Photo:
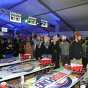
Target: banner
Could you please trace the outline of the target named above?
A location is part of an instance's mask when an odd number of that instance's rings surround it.
[[[8,28],[2,27],[1,30],[3,32],[8,32]]]
[[[28,17],[27,23],[31,25],[37,25],[37,18],[32,17]]]
[[[10,21],[14,22],[21,23],[21,14],[16,13],[14,12],[10,12]]]
[[[48,21],[44,20],[41,20],[41,27],[49,28],[48,27]]]
[[[30,25],[37,25],[44,28],[48,28],[48,21],[40,19],[34,18],[36,17],[32,17],[28,16],[30,17],[22,16],[21,14],[13,12],[10,12],[10,21],[13,22],[21,23],[22,22],[26,23]]]

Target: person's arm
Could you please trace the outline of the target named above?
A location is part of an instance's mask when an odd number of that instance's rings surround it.
[[[69,54],[70,60],[72,58],[72,54],[73,48],[73,43],[70,43],[69,48]]]
[[[81,53],[80,51],[81,54],[81,56],[82,58],[85,52],[85,47],[84,45],[84,50],[82,45],[81,43],[81,48],[80,46],[81,49]]]

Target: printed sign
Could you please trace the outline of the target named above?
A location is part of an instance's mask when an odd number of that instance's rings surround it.
[[[3,32],[8,32],[7,28],[8,29],[9,28],[2,27],[1,30]]]
[[[41,27],[49,28],[48,27],[48,21],[42,20],[41,21]]]
[[[21,14],[16,13],[14,12],[10,12],[10,21],[14,22],[21,23]]]
[[[31,25],[37,25],[37,18],[32,17],[28,17],[27,23]]]

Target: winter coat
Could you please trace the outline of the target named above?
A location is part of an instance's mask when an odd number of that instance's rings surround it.
[[[52,43],[51,46],[52,47],[51,50],[53,59],[59,59],[60,54],[61,50],[58,42],[55,43],[57,44]]]
[[[83,52],[82,45],[78,42],[74,42],[76,41],[72,42],[72,44],[70,46],[70,58],[73,58],[80,59],[83,54]]]

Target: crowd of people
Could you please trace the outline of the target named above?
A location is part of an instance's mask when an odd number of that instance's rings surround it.
[[[21,53],[31,53],[33,59],[34,57],[37,60],[42,59],[40,58],[44,55],[48,55],[46,56],[50,55],[52,59],[55,64],[55,68],[60,67],[60,61],[64,67],[65,64],[69,64],[70,66],[71,60],[78,60],[75,62],[79,63],[81,61],[84,67],[85,68],[86,68],[88,61],[88,41],[84,39],[81,38],[81,36],[80,32],[75,32],[73,37],[73,41],[72,39],[66,39],[68,38],[64,35],[60,36],[58,35],[52,36],[54,37],[45,36],[33,35],[30,37],[28,37],[25,39],[24,40],[19,38],[19,36],[15,36],[17,37],[13,39],[8,39],[7,43],[4,43],[1,39],[0,42],[0,58],[3,58],[3,54],[7,52],[8,53],[12,53],[12,51],[14,56],[18,56],[20,52]],[[3,48],[4,47],[6,48]]]
[[[52,56],[52,60],[54,61],[56,69],[58,67],[60,67],[60,61],[64,67],[65,63],[66,64],[70,65],[72,63],[70,62],[76,60],[75,62],[78,64],[83,64],[84,68],[86,69],[86,68],[88,61],[88,56],[87,58],[88,54],[88,47],[87,49],[88,45],[88,41],[84,39],[81,38],[81,36],[80,32],[76,32],[75,31],[73,40],[67,39],[67,37],[63,35],[64,36],[60,36],[56,35],[52,37],[46,36],[43,37],[43,38],[39,36],[36,37],[32,39],[33,49],[33,55],[36,59],[40,59],[42,55],[50,55]]]

